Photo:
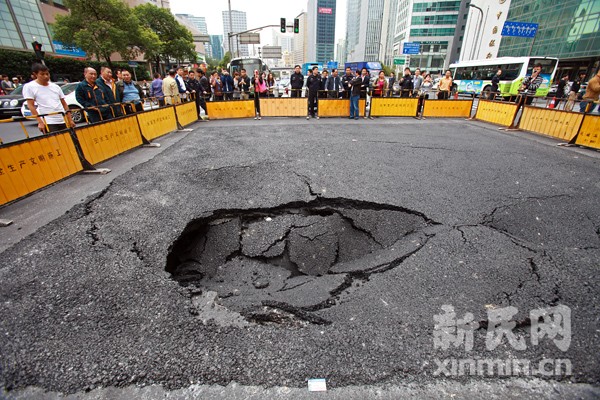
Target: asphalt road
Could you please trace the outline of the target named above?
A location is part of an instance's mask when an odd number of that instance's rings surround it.
[[[0,376],[7,398],[52,398],[67,392],[85,398],[201,398],[305,398],[308,378],[326,378],[331,398],[487,397],[492,398],[598,398],[600,367],[596,349],[600,344],[598,261],[600,257],[599,158],[597,151],[557,147],[554,141],[524,133],[503,133],[488,124],[461,120],[409,119],[343,120],[264,119],[260,121],[215,121],[196,124],[194,132],[168,135],[160,149],[139,149],[105,163],[116,166],[114,176],[71,178],[89,181],[80,187],[67,180],[0,211],[0,217],[16,220],[1,231],[0,346],[2,362]],[[451,371],[452,360],[490,360],[528,360],[533,367],[545,360],[569,360],[573,374],[524,377],[514,370],[506,376],[459,376]],[[445,350],[434,345],[436,319],[445,304],[453,306],[459,319],[472,312],[473,349],[451,345]],[[571,309],[571,338],[564,352],[557,344],[568,335],[558,323],[551,330],[558,335],[533,343],[531,311],[561,306]],[[486,348],[494,314],[514,306],[512,334],[527,347],[519,350],[505,338],[493,349]],[[439,376],[439,363],[447,364],[449,376]]]

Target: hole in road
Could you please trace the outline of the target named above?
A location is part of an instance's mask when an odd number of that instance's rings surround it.
[[[434,223],[420,213],[394,206],[344,199],[319,199],[310,202],[294,203],[268,209],[238,210],[217,210],[209,217],[192,221],[174,244],[168,256],[166,269],[179,284],[189,288],[193,299],[192,314],[199,315],[216,312],[214,302],[252,322],[292,325],[299,321],[306,323],[324,323],[310,312],[334,305],[338,296],[352,285],[353,280],[358,277],[366,281],[369,274],[383,271],[397,265],[408,255],[418,250],[428,238],[418,233],[424,228]]]

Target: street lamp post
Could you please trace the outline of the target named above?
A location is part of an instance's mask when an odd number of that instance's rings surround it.
[[[479,10],[480,14],[480,18],[478,18],[478,21],[476,25],[476,31],[475,40],[472,48],[471,55],[470,59],[474,59],[476,47],[479,41],[479,37],[482,26],[481,25],[483,21],[483,10],[479,7],[475,5],[471,4],[468,6],[476,9]]]

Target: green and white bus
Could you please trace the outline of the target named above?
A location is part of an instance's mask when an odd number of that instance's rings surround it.
[[[487,98],[491,90],[491,79],[497,72],[499,67],[502,71],[499,86],[500,96],[506,97],[518,95],[518,90],[524,78],[532,73],[534,65],[539,64],[543,66],[541,75],[544,81],[536,92],[536,96],[547,96],[557,69],[558,59],[549,57],[502,57],[493,59],[465,61],[452,64],[448,67],[453,72],[454,84],[459,93],[465,93],[477,95]]]

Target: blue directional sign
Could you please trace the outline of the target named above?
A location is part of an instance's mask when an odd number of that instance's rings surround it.
[[[338,62],[336,61],[330,61],[327,64],[327,68],[330,70],[339,68],[338,67]]]
[[[535,23],[531,23],[517,22],[505,21],[501,34],[503,36],[508,36],[523,37],[534,38],[537,32],[539,24]]]
[[[420,53],[420,42],[405,42],[403,45],[403,50],[402,54],[409,55],[416,55]]]

